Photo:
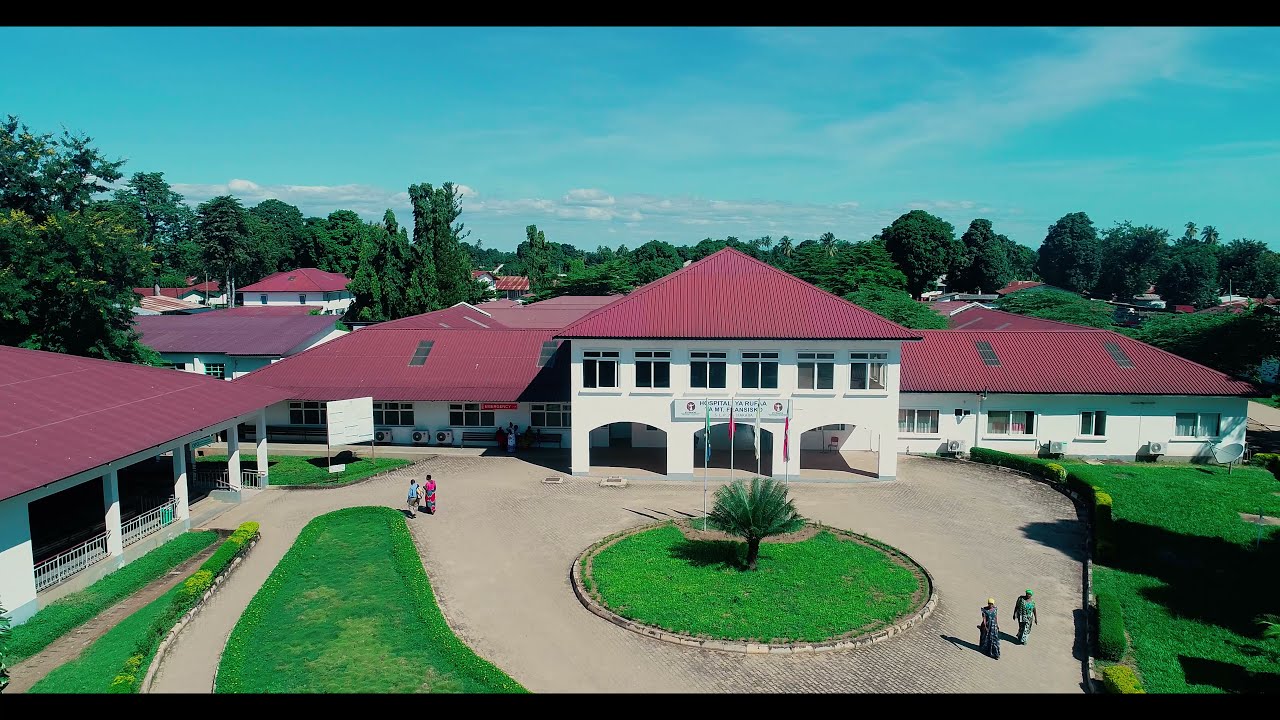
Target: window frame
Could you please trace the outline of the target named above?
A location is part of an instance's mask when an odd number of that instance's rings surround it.
[[[835,387],[834,379],[835,359],[835,351],[802,351],[797,353],[797,389],[801,391],[815,392],[822,391],[834,391]],[[825,365],[830,373],[830,385],[826,387],[820,386],[821,376],[821,369]],[[811,382],[807,385],[802,382],[806,364],[811,367]]]
[[[268,305],[268,295],[264,293],[259,295],[260,305]]]
[[[289,401],[290,425],[311,426],[322,426],[327,425],[327,403],[311,401]],[[310,414],[318,422],[306,422]],[[295,421],[295,412],[299,414],[296,416],[301,418],[301,422]]]
[[[1181,412],[1175,413],[1175,425],[1173,437],[1179,439],[1194,440],[1217,439],[1222,437],[1222,414],[1218,412],[1204,412],[1195,411],[1191,412]],[[1196,435],[1186,435],[1178,434],[1179,423],[1178,416],[1185,416],[1194,414],[1196,423]],[[1212,416],[1216,418],[1214,424],[1216,433],[1212,434],[1203,433],[1205,426],[1204,420],[1205,416]]]
[[[728,351],[704,350],[690,351],[690,387],[698,389],[717,390],[727,389]],[[714,367],[719,365],[721,377],[721,385],[712,385]],[[696,384],[695,379],[695,365],[702,365],[702,384]]]
[[[1034,438],[1037,419],[1037,412],[1028,410],[989,410],[985,412],[986,417],[985,436],[1005,438]],[[1006,430],[1002,432],[993,431],[991,423],[993,415],[1005,415]],[[1026,431],[1018,433],[1012,432],[1014,416],[1017,412],[1023,414],[1023,425]]]
[[[1078,414],[1079,420],[1077,437],[1083,439],[1105,439],[1108,413],[1104,410],[1085,410]],[[1085,430],[1086,416],[1088,416],[1089,431]]]
[[[450,427],[471,428],[497,428],[494,412],[481,410],[481,403],[449,403]]]
[[[657,390],[671,389],[670,375],[671,361],[671,350],[639,350],[634,353],[634,362],[636,374],[636,387]],[[658,371],[660,366],[665,366],[665,384],[658,384]],[[646,367],[647,377],[643,383],[641,377],[642,365]]]
[[[537,428],[567,429],[571,427],[571,403],[537,403],[531,405],[529,426]],[[550,421],[553,417],[556,421],[553,425]]]
[[[780,351],[752,351],[740,352],[740,387],[745,390],[779,390],[779,375]],[[772,385],[765,385],[765,368],[768,364],[772,366]],[[748,385],[749,373],[754,376],[754,385]],[[754,366],[753,370],[749,371],[748,366]]]
[[[305,305],[307,301],[307,294],[301,292],[298,296],[300,305]]]
[[[882,392],[887,391],[887,371],[889,355],[888,351],[854,351],[849,353],[850,375],[849,390],[875,392]],[[855,368],[861,367],[861,388],[854,383],[858,374]],[[873,387],[877,367],[879,376],[880,387]]]
[[[899,408],[898,419],[898,436],[923,436],[932,437],[940,435],[940,421],[942,416],[941,409],[931,408]],[[932,429],[920,430],[921,414],[933,413]],[[910,413],[909,429],[903,429],[904,414]]]
[[[582,388],[587,389],[615,389],[620,387],[620,379],[619,375],[620,357],[619,351],[601,350],[584,350],[582,365],[583,369],[582,376]],[[603,386],[600,382],[600,370],[602,366],[607,364],[613,364],[613,373],[612,384]],[[588,385],[588,376],[592,381]]]
[[[414,403],[410,402],[400,402],[373,402],[373,415],[374,425],[380,427],[415,427]]]
[[[226,362],[221,363],[204,363],[204,375],[224,380],[226,379]],[[219,368],[215,375],[215,372],[210,372],[211,368]]]

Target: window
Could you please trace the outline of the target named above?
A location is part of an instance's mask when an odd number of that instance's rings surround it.
[[[939,410],[900,409],[898,416],[898,429],[900,434],[924,434],[933,435],[939,433]]]
[[[375,426],[414,426],[414,408],[412,403],[380,402],[373,402],[373,421]]]
[[[985,341],[975,341],[976,348],[984,364],[990,366],[1000,366],[1000,362],[998,357],[989,342]]]
[[[424,340],[419,343],[408,363],[409,366],[420,366],[424,365],[434,345],[434,341],[430,340]]]
[[[544,341],[540,351],[540,355],[538,361],[538,367],[554,367],[554,360],[555,354],[561,341],[553,340]]]
[[[1105,436],[1106,416],[1106,411],[1085,411],[1081,413],[1080,436],[1084,437],[1089,436]]]
[[[613,388],[618,386],[617,371],[619,353],[615,351],[585,351],[583,365],[583,388]]]
[[[221,379],[225,379],[225,363],[207,363],[204,368],[204,374]]]
[[[845,424],[830,424],[822,427],[822,430],[827,431],[844,431],[846,428]]]
[[[834,389],[834,353],[800,352],[798,356],[799,380],[798,384],[799,390]]]
[[[850,389],[861,390],[881,390],[886,388],[886,369],[888,353],[880,352],[850,353],[851,365],[851,374]]]
[[[181,371],[186,371],[187,367],[185,363],[169,363],[169,368]]]
[[[743,352],[741,365],[742,377],[742,389],[776,389],[778,385],[778,360],[779,354],[775,352]]]
[[[1218,437],[1220,433],[1220,413],[1176,413],[1176,420],[1175,435],[1179,437]]]
[[[306,304],[307,295],[305,294],[299,294],[299,303],[302,304]]]
[[[530,424],[535,427],[567,428],[571,426],[570,404],[533,404],[531,408]]]
[[[264,305],[268,304],[268,296],[265,294],[260,294],[259,298],[260,302],[260,304]]]
[[[1034,435],[1034,412],[1028,411],[988,411],[987,416],[987,434],[994,435]]]
[[[670,388],[670,351],[635,351],[636,386],[644,388]]]
[[[327,425],[327,407],[325,402],[290,402],[290,423],[294,425]]]
[[[490,411],[481,411],[479,404],[450,404],[450,425],[461,427],[495,427],[494,413]]]
[[[726,388],[727,372],[727,354],[723,352],[691,352],[691,386],[697,388]]]

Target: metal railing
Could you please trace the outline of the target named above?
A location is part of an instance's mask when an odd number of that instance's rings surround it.
[[[34,571],[36,588],[37,592],[42,591],[67,579],[109,556],[107,540],[109,534],[105,532],[89,540],[35,566]]]
[[[157,531],[172,523],[176,515],[176,501],[172,497],[168,502],[152,509],[130,520],[122,525],[123,546],[128,546]]]
[[[265,474],[255,470],[242,470],[241,475],[242,487],[249,488],[261,488],[265,486]]]
[[[191,484],[196,487],[209,488],[220,490],[226,490],[230,489],[227,470],[195,470],[191,476]]]

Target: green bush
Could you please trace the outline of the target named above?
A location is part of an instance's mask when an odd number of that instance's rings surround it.
[[[1109,594],[1100,594],[1096,597],[1098,621],[1098,635],[1099,657],[1106,660],[1117,661],[1123,657],[1128,647],[1128,642],[1126,637],[1121,605],[1115,597]]]
[[[1123,665],[1116,665],[1103,668],[1101,672],[1103,678],[1103,682],[1107,692],[1114,694],[1146,694],[1141,686],[1138,677],[1130,667]]]
[[[1251,464],[1267,469],[1280,478],[1280,454],[1276,453],[1255,453],[1251,459]]]
[[[995,465],[1021,471],[1052,482],[1063,482],[1067,477],[1067,473],[1064,467],[1055,463],[1047,463],[1038,459],[979,447],[973,447],[970,452],[970,459],[976,462]]]
[[[1053,480],[1060,483],[1065,482],[1067,478],[1067,471],[1062,465],[1055,463],[1048,463],[1043,466],[1051,475]]]
[[[201,570],[208,570],[215,577],[221,574],[240,552],[242,547],[258,534],[259,524],[255,522],[247,522],[240,525],[236,531],[202,564]]]

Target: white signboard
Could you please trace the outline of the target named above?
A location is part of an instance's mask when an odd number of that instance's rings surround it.
[[[374,437],[373,414],[373,402],[371,396],[337,401],[329,401],[327,405],[328,437],[330,445],[346,445],[372,441]]]
[[[754,422],[757,406],[760,406],[761,421],[782,422],[789,414],[790,399],[752,398],[736,398],[694,399],[687,398],[673,400],[673,415],[676,420],[705,420],[709,408],[711,420],[729,420],[731,404],[735,422]]]

